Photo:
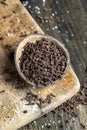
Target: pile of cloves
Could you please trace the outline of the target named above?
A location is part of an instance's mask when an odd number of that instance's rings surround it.
[[[67,57],[64,51],[58,44],[53,41],[50,41],[44,38],[40,39],[42,40],[38,40],[34,43],[29,43],[29,42],[25,45],[23,49],[22,54],[19,60],[20,60],[20,67],[21,71],[26,78],[28,80],[32,83],[33,83],[38,86],[46,86],[51,84],[57,80],[61,78],[62,74],[63,75],[67,65]]]

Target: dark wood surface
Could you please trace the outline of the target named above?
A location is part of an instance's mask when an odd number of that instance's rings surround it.
[[[53,36],[59,40],[65,45],[68,50],[69,51],[71,60],[72,66],[78,77],[81,83],[84,76],[84,72],[87,64],[87,1],[85,0],[46,0],[44,3],[44,0],[31,0],[33,1],[29,1],[29,3],[26,3],[26,6],[33,17],[46,34]],[[54,130],[82,130],[85,128],[83,127],[82,127],[81,123],[86,126],[85,129],[86,130],[87,130],[87,106],[85,106],[79,105],[77,108],[78,113],[78,117],[75,118],[75,117],[70,118],[70,115],[67,115],[65,112],[61,111],[56,111],[56,113],[51,112],[47,114],[47,117],[42,117],[39,119],[35,121],[20,129],[21,130],[49,130],[47,129]],[[69,124],[68,122],[67,124],[66,120],[70,120]],[[61,113],[62,117],[59,116]],[[25,3],[24,1],[21,2]],[[39,16],[40,18],[37,17]]]

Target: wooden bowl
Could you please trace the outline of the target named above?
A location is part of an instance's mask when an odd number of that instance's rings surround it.
[[[61,74],[62,79],[65,74],[70,63],[70,59],[69,54],[67,50],[63,44],[62,44],[56,39],[48,35],[38,34],[33,34],[31,35],[30,35],[24,38],[18,45],[15,52],[15,65],[18,72],[21,77],[28,83],[34,87],[36,87],[36,84],[33,83],[28,80],[21,71],[20,66],[20,60],[19,60],[22,54],[22,51],[25,49],[23,48],[28,42],[35,43],[36,41],[37,40],[41,40],[43,38],[47,39],[48,41],[52,41],[58,44],[58,45],[64,52],[67,58],[67,64],[64,72],[62,76]],[[46,86],[50,86],[56,83],[56,81],[57,83],[59,79],[57,79],[57,80],[52,83],[53,84],[49,84]],[[41,87],[43,86],[39,86],[37,87]]]

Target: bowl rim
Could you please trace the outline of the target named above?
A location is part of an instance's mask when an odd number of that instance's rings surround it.
[[[67,71],[68,68],[70,64],[70,58],[69,53],[64,44],[63,45],[60,41],[53,37],[47,34],[31,34],[29,35],[28,35],[25,37],[18,43],[16,47],[14,56],[15,66],[18,73],[25,81],[33,87],[41,87],[52,86],[57,83],[57,82],[62,79]],[[46,85],[47,86],[41,85],[37,86],[36,84],[31,82],[28,80],[27,79],[21,71],[22,70],[18,67],[17,60],[16,62],[18,50],[21,45],[23,42],[24,41],[27,39],[28,41],[28,38],[32,37],[36,37],[34,36],[39,36],[37,37],[52,39],[49,41],[56,41],[54,42],[58,44],[61,49],[62,47],[62,49],[64,52],[66,56],[67,60],[67,64],[65,69],[63,73],[62,75],[61,73],[61,79],[60,78],[54,81],[50,84]],[[26,41],[26,43],[25,46],[27,43]]]

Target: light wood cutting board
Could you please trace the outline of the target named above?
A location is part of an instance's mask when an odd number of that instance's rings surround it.
[[[19,1],[20,0],[8,0],[3,4],[2,0],[0,0],[0,130],[15,130],[34,120],[38,118],[57,107],[58,106],[73,96],[77,93],[80,87],[79,81],[72,68],[71,65],[69,67],[64,77],[52,87],[38,88],[33,88],[27,84],[21,79],[16,70],[14,64],[14,51],[17,44],[27,35],[34,33],[44,34],[44,33],[31,16],[22,5]],[[49,103],[47,102],[40,107],[36,104],[32,105],[25,105],[29,103],[25,99],[27,92],[31,92],[31,94],[36,95],[41,99],[44,100],[50,95],[54,95],[55,96],[51,96],[51,102]]]

